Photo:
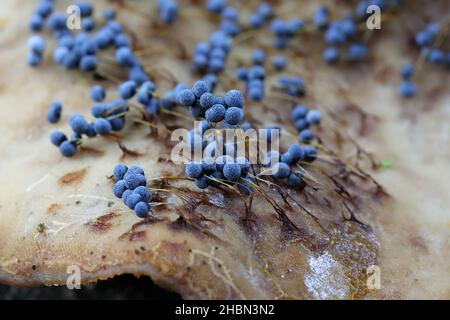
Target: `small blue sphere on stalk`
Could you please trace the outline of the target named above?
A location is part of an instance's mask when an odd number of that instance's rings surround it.
[[[332,47],[325,49],[325,51],[323,53],[323,57],[324,61],[328,64],[332,64],[336,63],[339,59],[340,58],[340,54],[339,49],[338,49],[334,47]]]
[[[120,180],[116,182],[113,187],[113,193],[116,197],[120,198],[122,197],[124,193],[127,189],[123,180]]]
[[[238,90],[231,90],[227,92],[224,97],[226,105],[229,107],[243,108],[244,104],[244,97],[242,93]]]
[[[59,131],[55,131],[51,134],[50,139],[51,143],[56,146],[59,147],[63,142],[67,140],[67,138],[65,134],[63,132]]]
[[[200,80],[200,81],[195,82],[192,88],[192,90],[194,94],[197,98],[199,98],[205,93],[210,91],[209,85],[204,81]]]
[[[125,204],[126,205],[131,209],[135,209],[136,205],[142,201],[140,194],[132,193],[126,197]]]
[[[136,215],[140,218],[144,218],[148,217],[149,213],[151,212],[150,205],[147,203],[141,201],[136,204],[134,208]]]
[[[148,190],[146,186],[139,186],[132,192],[141,196],[141,199],[146,202],[147,202],[151,201],[152,195],[152,193]]]
[[[97,61],[97,57],[93,55],[86,55],[81,58],[79,66],[82,71],[92,71],[96,70],[98,62]]]
[[[292,172],[288,177],[287,182],[289,186],[296,188],[302,187],[306,184],[305,183],[300,173],[298,173]]]
[[[305,129],[301,131],[299,137],[300,135],[300,139],[305,143],[308,143],[314,139],[315,137],[314,133],[308,129]]]
[[[190,106],[191,106],[195,103],[196,99],[196,97],[191,89],[185,89],[181,91],[180,91],[177,96],[179,104],[180,104],[187,107]]]
[[[110,133],[111,133],[112,129],[111,123],[107,120],[103,118],[99,118],[95,121],[94,126],[95,132],[101,135],[106,135]]]
[[[409,64],[405,64],[401,69],[401,74],[404,79],[407,80],[411,79],[414,75],[416,70],[415,69],[414,65],[407,63]]]
[[[357,43],[349,46],[348,51],[348,58],[351,60],[361,60],[365,58],[368,54],[368,49],[366,45],[358,43]]]
[[[63,141],[59,147],[61,154],[65,157],[71,157],[75,156],[77,151],[77,147],[75,143],[70,141]]]
[[[203,176],[195,180],[195,183],[198,188],[202,189],[206,189],[208,187],[209,181],[208,177],[207,176]]]
[[[31,52],[35,53],[39,55],[42,55],[46,47],[46,43],[44,38],[42,36],[34,35],[36,36],[32,36],[28,41],[28,46]]]
[[[409,81],[405,81],[399,85],[398,90],[399,95],[406,98],[410,98],[416,95],[417,89],[415,84]]]
[[[236,8],[232,7],[228,7],[223,10],[222,15],[223,18],[230,21],[237,22],[237,21],[239,17],[239,12]]]
[[[275,56],[272,60],[272,65],[274,69],[279,71],[285,69],[287,65],[287,59],[285,56],[279,55],[277,56]]]
[[[106,93],[103,87],[99,85],[96,86],[95,86],[91,89],[90,93],[92,100],[96,102],[100,102],[104,100],[106,96]]]
[[[227,0],[207,0],[206,6],[207,10],[213,13],[218,14],[222,13],[222,11],[226,8],[227,4]]]
[[[122,164],[119,164],[115,166],[114,171],[114,179],[117,181],[121,180],[125,177],[124,176],[128,170],[128,168],[127,166]]]
[[[83,116],[79,114],[75,114],[69,118],[69,124],[73,131],[78,134],[84,134],[87,129],[88,124]]]
[[[174,23],[177,18],[179,9],[178,4],[176,0],[158,0],[158,6],[159,14],[161,19],[164,23],[169,24]]]
[[[115,10],[111,9],[108,9],[103,12],[103,16],[107,21],[111,21],[115,19],[117,15],[117,12]]]
[[[135,60],[133,53],[130,48],[126,47],[121,47],[119,48],[118,48],[115,54],[116,61],[119,65],[128,66],[132,66]]]
[[[304,155],[304,161],[309,162],[313,162],[317,157],[318,152],[317,151],[315,147],[311,146],[305,146],[303,147]]]
[[[191,178],[197,179],[201,177],[203,174],[203,168],[202,163],[192,162],[191,162],[187,164],[185,170],[187,176]]]
[[[221,104],[215,104],[205,112],[205,118],[210,122],[216,123],[221,121],[224,119],[226,111],[225,107]]]
[[[254,65],[263,65],[266,59],[266,54],[263,50],[259,49],[255,49],[253,52],[252,57],[252,61]]]
[[[123,99],[127,100],[132,98],[136,93],[137,85],[135,81],[127,81],[123,83],[119,86],[120,97],[121,95],[122,99]]]
[[[133,190],[140,186],[145,186],[146,184],[146,180],[144,175],[140,174],[136,174],[130,173],[131,174],[126,174],[124,177],[125,184],[128,189]]]
[[[321,6],[315,12],[314,19],[314,23],[317,28],[322,29],[329,25],[329,11],[327,7]]]
[[[237,125],[242,119],[244,115],[243,111],[241,108],[235,107],[231,107],[227,109],[225,115],[225,122],[229,124],[230,125]]]
[[[227,163],[224,165],[223,170],[224,177],[228,180],[234,182],[238,180],[241,176],[241,166],[233,161],[234,162]]]
[[[309,124],[313,125],[317,125],[320,124],[321,119],[321,115],[320,111],[316,110],[309,110],[306,116],[306,120]]]
[[[278,179],[282,179],[286,178],[290,175],[291,171],[290,166],[285,163],[281,162],[277,162],[272,168],[272,173],[274,177]]]
[[[55,102],[50,105],[50,106],[47,113],[47,119],[49,123],[54,123],[52,124],[59,122],[60,118],[61,118],[62,108],[62,104],[58,102]]]
[[[40,15],[36,15],[36,14],[31,17],[28,25],[30,30],[34,32],[37,32],[42,30],[44,26],[44,20]]]
[[[445,54],[442,50],[434,48],[430,50],[427,56],[427,60],[432,63],[435,64],[442,64],[445,60]]]

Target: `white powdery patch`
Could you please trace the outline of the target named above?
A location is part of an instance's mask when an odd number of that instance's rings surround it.
[[[318,257],[310,256],[308,260],[310,266],[311,272],[305,276],[305,284],[308,289],[315,299],[344,299],[349,293],[349,289],[346,283],[348,279],[341,266],[328,252]]]

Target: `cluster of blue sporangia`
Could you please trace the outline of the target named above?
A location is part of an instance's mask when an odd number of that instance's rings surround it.
[[[39,4],[37,5],[31,18],[29,22],[29,27],[32,32],[37,32],[41,31],[44,27],[46,21],[50,15],[53,11],[54,5],[54,0],[41,0]],[[29,52],[28,59],[28,64],[34,67],[41,64],[46,45],[45,39],[41,36],[36,35],[31,37],[28,41]],[[50,19],[47,24],[54,23]]]
[[[243,117],[244,98],[241,92],[237,90],[230,90],[223,97],[214,95],[208,90],[208,86],[202,81],[197,81],[191,89],[184,89],[178,93],[178,102],[182,105],[191,108],[191,111],[195,117],[204,117],[205,119],[201,121],[199,127],[191,130],[188,135],[187,139],[192,152],[198,149],[203,150],[208,149],[208,155],[201,161],[193,161],[187,164],[185,170],[188,177],[195,179],[195,183],[199,188],[204,189],[210,186],[218,186],[222,182],[227,182],[236,184],[241,192],[249,194],[254,191],[251,186],[254,182],[253,178],[247,175],[250,167],[248,160],[244,158],[235,157],[236,151],[236,147],[235,143],[216,144],[216,137],[212,136],[208,141],[204,137],[205,131],[211,128],[211,125],[217,124],[223,121],[223,128],[237,128]],[[223,150],[216,150],[217,145],[223,145]],[[243,126],[248,130],[249,124],[243,124]]]
[[[277,180],[282,181],[286,181],[289,186],[297,188],[302,188],[305,184],[302,172],[293,170],[293,166],[297,165],[300,161],[307,162],[313,162],[317,156],[317,150],[311,146],[301,146],[298,144],[292,144],[285,153],[280,155],[277,151],[269,151],[265,157],[262,164],[270,170],[268,174],[272,176]]]
[[[224,142],[222,138],[213,136],[208,139],[203,138],[205,131],[211,127],[210,123],[218,122],[219,118],[212,120],[207,115],[205,120],[201,121],[199,127],[191,130],[187,138],[191,150],[201,150],[204,157],[201,161],[193,161],[187,164],[185,170],[188,177],[193,178],[197,186],[202,189],[212,186],[216,187],[223,183],[236,186],[241,193],[249,195],[253,190],[254,179],[249,173],[249,161],[244,157],[237,157],[238,148],[235,142]],[[302,146],[293,143],[282,156],[273,150],[268,153],[262,163],[269,171],[265,173],[280,181],[285,179],[291,187],[302,187],[304,183],[301,172],[295,172],[290,168],[300,161],[311,162],[317,158],[317,150],[312,146]],[[311,125],[318,125],[320,121],[320,112],[316,110],[309,110],[303,106],[296,106],[292,112],[292,117],[298,127],[300,122],[304,122],[300,131],[300,138],[304,143],[308,143],[314,138],[314,134],[308,129]],[[244,100],[241,93],[236,90],[230,90],[223,99],[225,103],[243,105]],[[266,126],[267,133],[264,138],[269,143],[273,142],[275,134],[280,135],[281,129],[276,126]],[[194,98],[189,91],[183,91],[179,93],[180,104],[185,99],[191,104]],[[239,117],[232,123],[225,117],[224,128],[237,128],[233,123],[239,123],[242,113],[239,111]],[[245,131],[250,128],[250,123],[244,122],[239,126]],[[213,96],[207,92],[204,98],[208,100]],[[222,146],[222,150],[217,150],[217,146]]]
[[[300,140],[304,143],[310,143],[315,137],[314,133],[309,128],[314,125],[319,125],[321,120],[321,116],[320,112],[316,109],[309,110],[306,106],[302,105],[295,105],[292,110],[291,114],[291,118],[295,125],[295,126],[299,132],[299,136]]]
[[[341,57],[341,49],[339,49],[350,42],[357,35],[358,31],[357,24],[352,16],[347,16],[334,21],[329,21],[329,10],[325,7],[321,7],[316,11],[315,18],[315,22],[317,27],[322,30],[325,30],[324,37],[325,43],[330,46],[323,51],[323,60],[329,64],[335,64]],[[368,55],[368,50],[367,46],[361,43],[350,43],[347,48],[346,55],[347,60],[352,61],[356,61],[364,59]]]
[[[148,76],[140,63],[134,56],[131,46],[130,37],[125,33],[121,24],[115,20],[116,16],[116,12],[112,10],[108,10],[104,12],[104,18],[107,23],[95,33],[96,23],[92,16],[94,11],[93,5],[87,2],[77,3],[80,9],[82,31],[76,34],[74,31],[68,29],[66,22],[67,18],[65,14],[57,12],[52,13],[53,7],[53,1],[47,0],[41,0],[30,22],[30,27],[32,31],[38,31],[42,30],[46,19],[48,29],[53,31],[55,38],[57,39],[58,45],[53,54],[54,61],[68,69],[74,69],[78,68],[84,71],[96,71],[98,64],[97,52],[111,47],[115,47],[115,57],[118,64],[127,67],[129,71],[129,79],[135,81],[140,84],[148,80]],[[33,36],[29,41],[29,46],[31,50],[31,54],[28,59],[30,65],[35,66],[41,63],[42,59],[42,53],[45,48],[45,40],[40,36]],[[42,11],[42,7],[48,8],[44,16],[38,13]],[[37,16],[42,18],[42,24],[36,23]]]
[[[92,108],[91,112],[96,119],[92,122],[88,122],[82,114],[73,114],[69,119],[69,125],[73,132],[69,140],[62,131],[55,131],[51,134],[50,139],[53,144],[58,147],[62,155],[66,157],[72,157],[76,155],[77,149],[83,136],[90,138],[94,138],[98,135],[107,135],[114,131],[119,131],[123,129],[125,125],[125,114],[129,109],[126,100],[120,99],[107,104],[95,104]],[[49,110],[48,116],[50,122],[50,116],[54,109],[54,103]],[[94,90],[103,90],[99,87],[94,87]]]
[[[113,192],[115,196],[122,199],[127,207],[135,211],[136,215],[141,218],[147,217],[151,211],[150,203],[152,199],[152,193],[147,187],[147,182],[144,171],[141,167],[137,166],[128,167],[122,164],[118,164],[114,169],[114,177],[115,183],[113,187]]]
[[[197,162],[193,161],[187,164],[185,168],[186,175],[191,178],[195,179],[195,183],[199,189],[205,189],[209,186],[220,186],[220,183],[235,184],[241,192],[248,195],[254,191],[252,186],[255,182],[253,177],[249,175],[250,165],[248,161],[245,157],[237,157],[235,158],[229,155],[223,155],[216,158],[209,157]]]
[[[114,131],[119,131],[123,129],[126,123],[125,117],[129,109],[129,100],[135,97],[145,110],[152,114],[159,114],[161,107],[170,108],[164,100],[156,98],[153,94],[156,88],[153,82],[149,81],[143,82],[140,86],[133,80],[127,80],[118,86],[120,98],[111,102],[106,103],[102,102],[106,99],[106,91],[102,86],[98,85],[91,88],[90,93],[91,98],[95,103],[91,109],[91,113],[95,120],[89,123],[82,115],[78,114],[72,115],[69,119],[69,124],[74,133],[69,142],[65,134],[59,131],[53,132],[51,136],[51,142],[60,148],[62,155],[70,158],[76,154],[78,144],[84,135],[91,139],[99,135],[107,135]],[[62,108],[61,103],[55,102],[49,108],[47,116],[49,122],[55,123],[60,119]],[[169,102],[173,103],[171,99]]]
[[[62,104],[59,102],[54,102],[49,106],[47,114],[47,121],[50,123],[54,124],[58,122],[59,122],[60,119],[62,114]]]
[[[177,0],[158,0],[157,7],[160,18],[164,23],[169,24],[173,23],[177,18],[179,9]]]
[[[291,96],[296,97],[300,97],[304,95],[306,91],[306,88],[305,83],[302,77],[296,76],[281,76],[278,80],[278,88],[285,93]]]
[[[213,136],[209,138],[209,142],[204,136],[205,131],[211,127],[207,121],[202,121],[198,127],[191,130],[187,138],[192,150],[202,150],[203,159],[199,161],[191,161],[186,165],[185,170],[187,176],[194,179],[197,186],[203,190],[209,186],[217,187],[224,183],[230,185],[236,186],[241,193],[248,195],[254,192],[253,186],[255,182],[254,178],[250,173],[250,164],[247,158],[241,156],[237,156],[238,147],[236,141],[232,141],[225,142],[222,136]],[[267,140],[270,144],[274,130],[281,130],[278,128],[268,128]],[[247,122],[243,122],[239,127],[245,131],[249,129],[251,125]],[[231,126],[231,128],[236,128],[236,126]],[[224,128],[229,128],[225,125]]]
[[[251,167],[248,160],[244,157],[236,157],[236,145],[229,142],[224,144],[222,152],[218,153],[215,149],[215,140],[209,142],[211,153],[200,161],[193,161],[188,163],[185,168],[186,175],[194,180],[196,184],[199,188],[204,189],[209,186],[216,187],[223,183],[230,185],[235,185],[241,193],[249,195],[255,191],[253,187],[255,180],[249,171]],[[301,161],[307,162],[311,162],[315,160],[317,156],[317,150],[312,146],[301,146],[298,144],[292,144],[285,153],[281,154],[275,151],[269,151],[263,159],[262,164],[268,169],[263,172],[267,175],[271,176],[279,181],[286,181],[289,186],[296,187],[300,187],[304,186],[303,176],[301,172],[292,170],[292,167]],[[277,127],[272,130],[279,130]],[[220,156],[215,155],[220,154]]]
[[[366,45],[358,42],[350,43],[358,34],[358,28],[357,23],[367,18],[367,8],[370,6],[375,5],[379,7],[381,11],[387,10],[390,6],[398,5],[398,3],[388,2],[384,0],[364,0],[359,2],[356,8],[356,17],[348,15],[334,21],[330,21],[330,13],[327,7],[322,6],[317,9],[314,16],[314,23],[317,28],[325,31],[324,36],[325,43],[330,46],[324,50],[322,55],[325,62],[329,64],[333,64],[340,60],[344,56],[349,61],[360,61],[367,57],[368,53],[368,49]],[[344,45],[347,45],[345,55],[341,52]]]
[[[258,102],[263,100],[265,96],[265,83],[266,71],[264,67],[264,64],[267,58],[265,51],[259,49],[255,49],[252,54],[252,67],[248,68],[244,67],[240,67],[236,69],[236,78],[241,81],[245,82],[246,86],[246,92],[248,97],[252,100]],[[279,71],[284,69],[287,65],[287,60],[285,56],[281,55],[277,55],[272,58],[272,65],[274,69]]]
[[[192,115],[197,118],[205,118],[210,123],[214,124],[222,121],[229,127],[236,126],[242,121],[244,114],[243,108],[244,106],[244,98],[241,92],[237,90],[229,90],[223,97],[213,95],[207,83],[203,81],[197,81],[191,88],[187,88],[178,91],[177,98],[179,104],[186,107],[189,107]]]
[[[273,15],[273,10],[271,5],[267,3],[263,3],[261,4],[260,4],[255,12],[251,14],[249,24],[252,28],[259,29],[263,27],[269,20]]]
[[[374,5],[380,8],[381,13],[382,12],[389,8],[389,6],[393,6],[401,4],[402,1],[376,0],[362,0],[357,4],[356,11],[357,16],[361,19],[365,19],[370,13],[367,12],[368,7]]]
[[[344,45],[356,35],[358,31],[357,26],[354,20],[350,17],[346,17],[336,21],[331,22],[328,28],[325,32],[324,37],[326,43],[331,46],[333,46],[324,50],[323,57],[326,62],[330,64],[334,63],[338,61],[340,57],[340,52],[338,47]],[[366,46],[362,44],[352,44],[348,47],[347,56],[349,60],[361,60],[366,56],[368,51]]]
[[[68,121],[74,133],[69,141],[61,131],[54,132],[51,137],[52,143],[58,146],[64,156],[70,157],[75,155],[82,136],[93,137],[98,134],[105,135],[115,130],[121,130],[125,124],[125,114],[129,109],[126,102],[137,94],[137,99],[148,111],[158,114],[161,106],[170,109],[176,107],[178,103],[189,108],[195,117],[203,118],[200,130],[192,130],[190,134],[191,145],[196,145],[200,139],[203,150],[208,144],[203,142],[203,133],[213,125],[222,122],[223,128],[236,128],[240,126],[244,131],[250,128],[250,123],[240,123],[244,115],[243,109],[244,99],[242,93],[236,90],[231,90],[222,97],[212,95],[217,79],[214,75],[222,70],[228,53],[231,48],[230,34],[222,30],[214,33],[207,44],[200,44],[197,50],[199,55],[203,54],[208,61],[208,74],[190,88],[185,84],[179,83],[174,90],[167,92],[160,100],[153,96],[155,88],[134,56],[128,39],[117,22],[111,20],[93,40],[105,40],[111,33],[117,33],[113,40],[116,47],[116,63],[130,68],[129,79],[119,86],[120,99],[110,103],[100,103],[107,97],[103,87],[97,85],[91,89],[91,97],[97,103],[92,108],[92,114],[97,120],[89,124],[82,115],[73,115]],[[203,159],[200,168],[198,163],[191,163],[186,168],[187,175],[193,178],[201,189],[210,185],[218,186],[217,180],[231,184],[236,184],[241,193],[250,194],[253,190],[254,178],[248,174],[249,164],[247,159],[235,157],[236,145],[232,143],[226,143],[221,153],[217,150],[216,154],[227,154],[213,160]],[[146,182],[142,169],[133,167],[128,170],[123,166],[117,166],[115,173],[116,182],[113,193],[123,198],[127,206],[135,210],[138,216],[144,217],[151,211],[148,202],[152,199],[145,187]],[[301,173],[291,171],[290,166],[302,161],[313,161],[317,155],[316,149],[311,146],[300,147],[296,144],[290,147],[286,153],[266,164],[276,179],[286,179],[289,185],[298,187],[304,184]],[[255,100],[264,98],[263,83],[265,71],[262,66],[265,60],[265,52],[256,50],[252,58],[254,66],[247,72],[248,88],[259,88],[263,91],[251,95]],[[226,7],[226,1],[213,1],[213,12],[221,13],[224,20],[237,22],[237,10]],[[290,95],[300,95],[304,90],[303,80],[299,78],[286,78],[281,82]],[[48,120],[53,123],[58,121],[61,115],[62,106],[55,102],[48,110]],[[286,59],[282,56],[276,56],[273,61],[274,68],[279,70],[285,67]],[[270,6],[262,4],[257,12],[266,19],[272,15]],[[274,130],[279,132],[281,128],[268,126],[267,142],[271,142]],[[80,34],[74,39],[79,45],[87,38],[85,34]],[[109,20],[115,19],[115,13],[109,10],[105,17]],[[63,29],[54,31],[63,35],[68,43],[68,34]],[[85,9],[84,17],[89,17],[92,12],[88,5]],[[308,134],[306,138],[301,140],[309,142],[312,138]],[[215,141],[211,137],[209,145],[215,146]],[[113,43],[99,41],[107,47]]]
[[[83,135],[92,138],[98,135],[107,135],[114,131],[121,131],[125,125],[125,117],[129,109],[129,100],[135,97],[145,110],[152,114],[159,114],[162,107],[171,110],[179,104],[189,107],[194,117],[205,117],[211,124],[225,120],[223,124],[236,127],[243,117],[243,97],[235,90],[231,90],[223,97],[217,97],[211,94],[211,84],[205,81],[197,81],[190,90],[187,84],[180,83],[171,91],[165,93],[163,97],[159,99],[154,96],[155,86],[152,81],[145,81],[139,86],[134,80],[129,80],[120,84],[118,89],[121,98],[108,103],[103,103],[106,97],[106,90],[100,85],[93,86],[90,93],[92,99],[95,103],[91,109],[91,115],[97,119],[90,123],[80,114],[76,114],[70,117],[69,124],[73,131],[70,141],[62,131],[54,131],[51,136],[51,142],[59,148],[63,156],[70,157],[75,155]],[[49,107],[47,117],[49,122],[56,123],[61,115],[62,107],[60,103],[56,102]],[[240,108],[234,106],[241,106]]]
[[[450,71],[450,52],[446,52],[436,46],[436,40],[441,28],[440,24],[436,22],[433,22],[429,24],[422,30],[415,35],[415,43],[422,51],[426,58],[426,61],[435,65],[447,65],[447,67]],[[417,91],[417,87],[411,80],[415,73],[415,66],[409,63],[404,65],[401,69],[401,74],[404,80],[398,87],[398,92],[402,97],[409,98],[415,96]]]
[[[253,50],[252,59],[253,66],[249,68],[241,67],[236,70],[236,75],[237,79],[245,82],[247,95],[251,100],[256,101],[260,101],[264,98],[265,92],[265,85],[264,81],[266,76],[266,71],[264,67],[264,63],[266,59],[266,53],[260,49]]]
[[[413,64],[408,63],[404,65],[401,69],[401,75],[404,81],[399,85],[397,90],[399,94],[403,97],[408,98],[412,97],[416,95],[417,89],[416,85],[411,81],[411,79],[414,75],[416,71],[416,70]]]
[[[36,35],[29,38],[28,43],[29,52],[28,59],[28,64],[33,67],[38,65],[42,62],[43,58],[43,54],[45,50],[46,46],[46,42],[44,38],[42,36]]]
[[[234,7],[227,7],[221,12],[222,21],[221,21],[219,29],[223,32],[230,37],[234,37],[238,35],[241,31],[241,29],[238,22],[239,18],[239,11]]]
[[[415,38],[415,42],[419,48],[425,50],[427,61],[434,64],[444,64],[446,61],[446,55],[444,51],[434,46],[436,45],[435,41],[441,29],[440,24],[436,22],[431,22],[433,23],[428,24],[425,28],[416,34]]]
[[[220,73],[224,68],[229,53],[232,47],[231,39],[225,32],[221,31],[214,31],[210,37],[208,42],[201,42],[197,44],[193,58],[193,63],[194,69],[198,71],[211,73],[216,74]]]
[[[271,31],[276,37],[275,41],[273,44],[274,47],[278,49],[285,49],[291,39],[300,31],[304,28],[305,24],[303,20],[298,18],[296,18],[289,21],[285,21],[281,19],[274,19],[271,24]]]
[[[62,131],[56,131],[52,133],[50,139],[53,144],[58,146],[63,156],[74,157],[83,135],[92,138],[98,135],[107,135],[114,131],[121,131],[125,125],[125,114],[129,109],[127,100],[131,99],[137,94],[137,99],[149,113],[159,114],[161,103],[153,94],[156,85],[149,81],[146,73],[132,51],[129,37],[124,33],[122,25],[113,19],[117,18],[115,11],[111,10],[104,11],[104,17],[107,22],[96,34],[88,34],[96,28],[95,22],[92,17],[94,9],[93,5],[87,2],[77,3],[80,9],[83,32],[76,34],[69,30],[66,24],[67,17],[63,13],[53,12],[54,1],[46,0],[41,0],[36,8],[29,25],[33,32],[41,31],[46,23],[47,27],[53,32],[58,41],[58,45],[53,55],[55,61],[69,69],[78,67],[86,71],[94,70],[97,64],[96,51],[114,46],[116,50],[115,55],[117,64],[128,68],[128,80],[119,85],[120,99],[107,103],[101,103],[106,97],[106,90],[100,86],[96,86],[91,89],[91,97],[96,103],[92,108],[91,112],[96,121],[89,122],[80,114],[72,115],[69,119],[69,124],[73,132],[69,139]],[[29,61],[30,65],[35,66],[41,63],[46,41],[40,36],[32,36],[29,41],[30,54]],[[55,102],[48,108],[47,119],[50,123],[57,123],[61,117],[62,109],[61,103]]]
[[[29,27],[31,31],[36,32],[43,30],[45,25],[51,31],[53,31],[54,35],[60,44],[62,43],[66,50],[64,55],[65,61],[64,65],[68,68],[79,68],[85,71],[95,70],[97,64],[97,60],[91,46],[81,39],[76,42],[66,24],[67,18],[65,14],[57,12],[53,12],[54,6],[54,1],[48,0],[41,0],[30,20]],[[80,10],[80,14],[82,18],[82,27],[84,31],[91,32],[95,27],[95,22],[91,17],[93,10],[92,4],[87,3],[78,3]],[[38,53],[34,48],[28,59],[28,63],[32,66],[38,66],[42,61],[42,52]],[[42,37],[35,36],[30,39],[29,44],[37,44],[36,39],[42,38],[39,43],[44,42]],[[58,58],[63,59],[62,49],[58,49]]]
[[[283,55],[277,55],[272,58],[272,66],[275,70],[279,71],[283,70],[287,67],[288,63],[288,59]]]
[[[227,5],[227,0],[207,0],[205,4],[207,10],[212,13],[219,15],[220,14],[226,9]]]

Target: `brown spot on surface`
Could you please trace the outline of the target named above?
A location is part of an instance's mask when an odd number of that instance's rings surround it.
[[[186,263],[187,265],[189,255],[188,250],[189,249],[186,245],[182,243],[163,240],[160,244],[158,252],[158,261],[160,264],[162,270],[167,274],[176,274],[180,275],[180,271],[185,273],[186,269]]]
[[[119,237],[119,240],[137,241],[141,241],[145,239],[146,235],[145,229],[149,226],[165,220],[166,219],[159,219],[152,216],[148,216],[150,217],[145,218],[134,224],[133,225],[129,231],[123,234]],[[145,248],[141,246],[141,250],[145,250]]]
[[[186,254],[187,248],[185,247],[187,246],[182,243],[175,242],[163,240],[160,247],[162,250],[166,252],[170,255],[177,256],[181,254]]]
[[[100,157],[104,155],[105,153],[104,151],[95,149],[90,147],[80,147],[81,151],[87,154],[89,154],[93,156]]]
[[[417,235],[412,235],[409,239],[410,244],[415,248],[419,250],[424,252],[428,252],[428,248],[425,241],[421,236]]]
[[[91,230],[95,232],[104,232],[111,228],[113,223],[109,222],[114,218],[118,216],[118,214],[114,212],[111,212],[107,214],[97,218],[96,220],[87,223]]]
[[[56,211],[62,207],[60,204],[54,203],[50,205],[47,210],[47,213],[52,214],[56,213]]]
[[[45,224],[44,223],[40,223],[38,226],[38,232],[42,234],[46,229],[47,228]]]
[[[128,240],[131,241],[141,241],[145,240],[146,236],[146,232],[144,231],[141,231],[137,232],[131,232],[129,235]]]
[[[145,154],[134,150],[132,150],[125,146],[122,142],[118,141],[118,145],[123,154],[122,154],[121,158],[122,160],[129,157],[134,157],[132,158],[138,157],[143,155]]]
[[[375,80],[376,80],[381,83],[385,83],[391,79],[392,79],[395,73],[394,67],[386,65],[379,68],[375,73],[375,77],[374,75]]]
[[[67,173],[60,178],[59,180],[59,184],[63,186],[68,185],[69,185],[81,182],[83,180],[87,173],[87,168],[84,168],[81,170]]]
[[[219,237],[216,236],[207,230],[205,230],[201,224],[197,221],[191,220],[189,221],[184,218],[181,214],[177,219],[169,224],[168,227],[170,229],[177,232],[182,231],[190,233],[200,237],[205,236],[214,239],[218,241],[221,241]]]

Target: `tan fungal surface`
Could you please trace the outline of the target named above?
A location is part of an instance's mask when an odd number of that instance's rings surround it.
[[[290,62],[287,74],[304,76],[308,89],[306,97],[299,100],[309,106],[316,106],[322,111],[324,122],[316,131],[321,140],[320,158],[312,164],[302,164],[308,186],[302,190],[276,186],[274,180],[259,181],[257,191],[252,198],[241,196],[233,188],[223,187],[201,191],[184,176],[184,167],[170,162],[171,143],[167,131],[179,127],[191,128],[193,124],[180,117],[164,114],[149,120],[157,129],[133,122],[142,116],[136,111],[129,115],[126,128],[115,136],[101,137],[84,142],[81,150],[74,159],[63,158],[49,140],[50,133],[57,128],[69,132],[67,118],[76,112],[89,116],[91,104],[87,90],[96,82],[91,75],[64,69],[54,64],[48,49],[42,65],[33,70],[26,65],[27,20],[36,1],[3,0],[0,15],[0,102],[2,113],[0,122],[0,282],[20,286],[65,285],[69,266],[80,266],[83,284],[125,273],[150,276],[157,284],[180,293],[185,298],[287,299],[414,298],[450,298],[450,181],[448,172],[450,155],[449,126],[450,115],[449,74],[443,69],[427,65],[416,79],[421,93],[411,102],[398,99],[396,92],[399,65],[418,55],[408,41],[414,30],[424,23],[423,17],[437,16],[449,8],[445,1],[438,1],[424,13],[413,7],[406,13],[383,22],[383,29],[370,37],[371,57],[366,63],[326,67],[319,58],[322,47],[314,34],[295,39],[287,52]],[[205,18],[199,8],[185,8],[174,26],[161,29],[154,14],[154,4],[141,1],[123,6],[118,1],[119,19],[133,35],[135,48],[161,93],[172,86],[174,80],[192,83],[195,79],[188,67],[194,43],[207,38],[217,20],[212,17]],[[118,162],[141,165],[149,179],[149,187],[156,189],[154,216],[144,220],[136,217],[111,191],[114,181],[109,177]],[[282,144],[284,148],[296,138],[287,132],[295,132],[289,116],[292,102],[272,88],[278,75],[269,68],[267,97],[262,104],[246,102],[246,118],[257,126],[275,123],[286,129]],[[248,63],[251,47],[269,48],[272,37],[265,31],[259,35],[247,32],[235,39],[240,45],[230,56],[217,93],[243,86],[233,80],[235,66]],[[101,53],[100,74],[109,78],[101,82],[108,90],[108,99],[117,98],[115,79],[124,79],[124,74],[108,62],[114,52]],[[280,15],[287,18],[301,12],[302,17],[312,16],[313,4],[290,1],[279,7]],[[46,123],[46,108],[53,100],[60,100],[64,106],[62,121],[57,126]],[[380,266],[381,290],[369,290],[366,285],[368,266]],[[107,2],[96,0],[98,15]],[[381,160],[393,162],[389,167],[378,165]],[[49,41],[47,46],[52,50],[56,43]]]

